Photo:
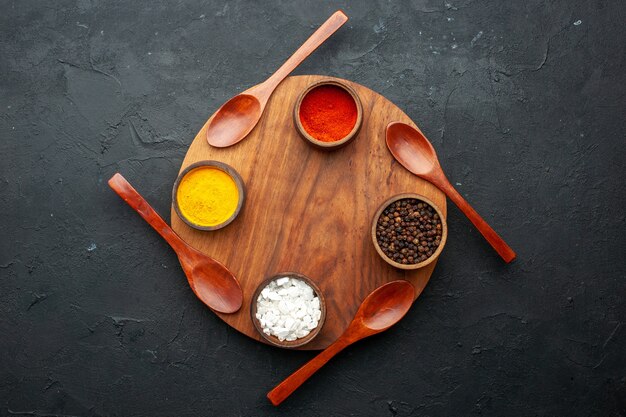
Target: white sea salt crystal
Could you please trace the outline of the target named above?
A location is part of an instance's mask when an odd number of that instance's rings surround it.
[[[279,301],[281,300],[281,296],[278,294],[274,292],[269,292],[266,299],[274,301]]]
[[[283,277],[276,280],[276,285],[281,286],[285,285],[285,284],[289,283],[290,279],[289,277]]]
[[[302,280],[291,277],[281,277],[269,283],[260,293],[257,299],[257,310],[256,317],[261,326],[263,333],[275,336],[280,340],[293,341],[306,336],[319,325],[321,314],[320,301],[312,287]]]
[[[281,298],[279,302],[278,303],[277,307],[280,313],[282,313],[282,315],[286,315],[290,313],[290,312],[284,299]]]
[[[289,317],[288,316],[285,320],[284,325],[285,328],[291,331],[292,329],[293,331],[293,326],[295,325],[295,321],[293,318]]]

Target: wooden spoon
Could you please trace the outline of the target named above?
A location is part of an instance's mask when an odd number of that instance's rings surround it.
[[[264,82],[249,89],[233,97],[219,108],[212,118],[207,129],[207,139],[209,144],[216,147],[227,147],[237,143],[246,137],[259,121],[270,96],[281,81],[349,19],[342,11],[337,11],[323,24],[319,27],[303,45],[269,78]]]
[[[375,290],[365,298],[352,321],[344,333],[332,344],[318,355],[287,378],[268,393],[267,398],[276,406],[280,404],[310,377],[333,357],[347,346],[359,340],[386,330],[399,321],[408,311],[414,301],[415,293],[414,287],[408,281],[398,280],[383,285]]]
[[[503,240],[452,186],[442,170],[435,151],[432,145],[420,131],[407,124],[399,122],[392,122],[386,128],[386,142],[389,149],[397,161],[414,174],[432,183],[444,192],[470,220],[479,231],[507,264],[517,257],[515,253]]]
[[[241,287],[232,273],[223,265],[217,261],[196,250],[183,241],[130,184],[121,174],[117,173],[108,182],[109,186],[165,239],[175,251],[180,261],[189,283],[196,296],[211,309],[221,313],[233,313],[239,310],[242,304],[243,298]]]

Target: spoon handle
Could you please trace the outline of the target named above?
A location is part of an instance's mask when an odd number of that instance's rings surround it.
[[[274,74],[263,83],[264,91],[268,98],[271,93],[282,80],[287,76],[315,50],[323,43],[347,21],[348,17],[340,10],[338,10],[312,34]]]
[[[439,186],[445,193],[470,220],[483,236],[502,258],[507,264],[516,258],[516,254],[508,245],[469,204],[448,181],[447,179],[438,182],[440,182]]]
[[[338,353],[351,343],[342,336],[327,348],[300,368],[280,383],[267,394],[267,397],[274,406],[278,406],[317,371]]]
[[[158,214],[149,204],[132,186],[120,173],[116,173],[108,181],[109,186],[151,226],[164,238],[177,253],[185,248],[186,244],[182,240]]]

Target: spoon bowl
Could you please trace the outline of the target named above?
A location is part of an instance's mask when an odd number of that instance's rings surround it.
[[[386,128],[386,141],[388,148],[396,160],[408,170],[423,179],[430,182],[444,192],[470,220],[483,236],[507,264],[516,258],[516,254],[508,245],[469,204],[456,190],[451,184],[445,175],[432,145],[420,130],[404,123],[398,122],[392,122]]]
[[[108,181],[110,187],[168,242],[177,255],[190,286],[199,299],[214,311],[222,313],[233,313],[239,310],[243,301],[243,294],[240,286],[236,278],[224,265],[193,248],[183,241],[121,174],[117,173]]]
[[[387,126],[386,135],[387,146],[396,159],[407,169],[416,175],[426,175],[441,168],[435,151],[432,145],[421,132],[404,123],[395,122],[397,123],[391,123]]]
[[[352,321],[346,330],[334,343],[279,384],[267,394],[267,398],[276,406],[280,404],[310,377],[333,357],[346,347],[357,341],[388,329],[400,320],[409,310],[415,298],[415,289],[408,281],[399,280],[387,283],[376,289],[365,298]]]
[[[394,281],[377,289],[366,298],[357,313],[357,317],[361,316],[363,329],[367,328],[372,333],[367,336],[386,330],[399,321],[408,311],[414,300],[414,290],[412,285],[406,281]]]
[[[243,301],[243,295],[240,287],[234,276],[224,265],[213,259],[193,249],[197,254],[194,261],[189,263],[186,258],[179,256],[183,270],[193,291],[200,300],[215,311],[223,313],[233,313],[239,310]]]
[[[242,93],[232,98],[224,104],[215,114],[207,130],[207,137],[210,138],[210,143],[216,147],[226,147],[230,145],[233,137],[237,137],[244,138],[249,134],[259,121],[263,110],[262,106],[258,98],[249,94]]]

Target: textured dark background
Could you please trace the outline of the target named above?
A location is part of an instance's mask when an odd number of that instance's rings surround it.
[[[625,192],[625,86],[626,2],[622,1],[431,1],[327,3],[300,2],[37,1],[1,1],[0,25],[0,415],[161,416],[253,416],[267,415],[332,416],[626,416]],[[224,324],[193,296],[170,248],[106,186],[106,179],[120,170],[168,219],[171,188],[186,149],[208,116],[231,95],[265,79],[315,28],[340,6],[352,20],[297,70],[299,74],[327,74],[354,80],[386,96],[407,112],[432,140],[453,183],[518,252],[518,261],[505,266],[456,207],[449,207],[450,238],[429,285],[405,319],[395,329],[346,350],[277,410],[265,400],[266,391],[313,355],[309,352],[289,352],[255,343]]]

